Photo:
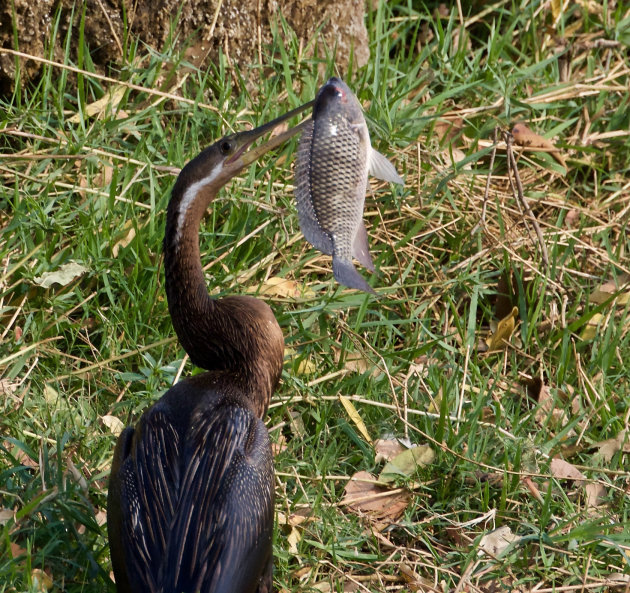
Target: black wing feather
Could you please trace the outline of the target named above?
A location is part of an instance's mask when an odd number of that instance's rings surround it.
[[[157,579],[162,559],[166,550],[169,526],[172,521],[176,495],[179,489],[180,438],[162,407],[159,403],[143,416],[134,436],[131,453],[123,463],[120,471],[121,487],[121,506],[123,530],[122,538],[128,564],[129,581],[151,592],[158,591]]]
[[[274,479],[270,442],[265,425],[249,410],[237,404],[215,404],[199,407],[192,415],[188,431],[182,439],[169,420],[169,416],[159,403],[144,415],[134,435],[131,451],[122,463],[119,473],[122,522],[122,543],[125,549],[128,578],[133,590],[155,593],[247,593],[256,591],[260,578],[270,579],[267,568],[271,559],[273,523]]]
[[[273,467],[268,433],[262,422],[249,410],[234,405],[225,405],[199,411],[192,417],[192,427],[184,454],[188,461],[181,485],[181,494],[172,527],[172,540],[176,545],[170,546],[165,564],[165,591],[195,591],[219,593],[225,591],[255,591],[257,583],[257,576],[263,573],[270,556],[273,525]]]

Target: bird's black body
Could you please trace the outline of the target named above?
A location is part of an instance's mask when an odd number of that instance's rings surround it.
[[[120,435],[114,455],[108,493],[108,530],[113,569],[118,593],[266,593],[271,591],[274,475],[269,437],[262,420],[281,374],[284,349],[283,335],[270,308],[262,301],[245,295],[213,299],[208,295],[199,255],[198,231],[200,220],[219,189],[245,166],[298,131],[297,127],[246,153],[251,142],[283,120],[305,108],[308,104],[259,129],[221,139],[186,165],[177,180],[168,209],[164,244],[167,298],[172,321],[180,342],[194,363],[208,371],[178,383],[144,413],[135,428],[129,427]]]
[[[270,445],[266,428],[251,408],[246,395],[220,378],[213,379],[210,373],[180,382],[144,414],[136,428],[127,428],[119,439],[114,459],[119,465],[110,493],[110,540],[115,539],[117,547],[112,546],[112,557],[119,591],[194,592],[262,592],[271,590],[274,477]]]

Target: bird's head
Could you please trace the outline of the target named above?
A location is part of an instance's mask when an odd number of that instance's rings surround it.
[[[307,121],[285,131],[270,138],[264,143],[252,148],[254,142],[276,128],[281,124],[311,106],[313,100],[257,128],[247,131],[226,135],[207,148],[188,164],[182,172],[186,178],[185,169],[191,169],[191,180],[197,181],[212,179],[214,187],[220,187],[244,168],[251,164],[267,152],[279,146],[302,130]]]
[[[172,199],[169,205],[169,218],[174,227],[176,240],[179,240],[184,224],[198,220],[207,206],[214,198],[221,187],[246,167],[270,150],[279,146],[301,130],[308,120],[273,137],[251,149],[253,142],[275,129],[279,125],[312,105],[311,101],[255,129],[225,136],[204,150],[182,169],[173,189]]]

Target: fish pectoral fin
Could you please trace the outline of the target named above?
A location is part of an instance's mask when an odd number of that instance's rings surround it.
[[[350,288],[354,288],[369,293],[375,294],[374,290],[357,271],[351,261],[343,259],[333,256],[333,273],[336,280],[341,284]]]
[[[369,173],[373,176],[388,182],[404,185],[404,182],[396,170],[393,164],[382,154],[373,148],[371,150],[369,161]]]
[[[365,268],[372,272],[376,271],[373,263],[371,255],[369,251],[368,237],[364,222],[361,220],[359,228],[353,241],[352,252],[353,257],[357,259]]]

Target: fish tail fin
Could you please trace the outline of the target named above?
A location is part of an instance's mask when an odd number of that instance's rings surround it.
[[[350,288],[354,288],[369,293],[375,294],[374,290],[357,271],[351,261],[346,259],[341,259],[338,257],[333,257],[333,273],[336,280],[341,284]]]

